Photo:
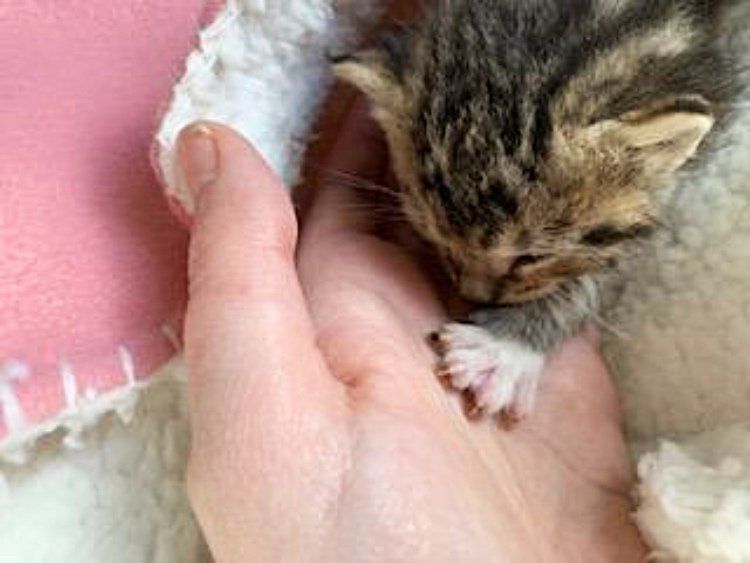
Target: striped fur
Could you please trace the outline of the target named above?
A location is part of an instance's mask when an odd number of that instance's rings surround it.
[[[389,31],[377,46],[337,62],[337,74],[357,85],[372,99],[374,111],[390,141],[395,170],[404,188],[405,212],[419,232],[437,248],[463,296],[479,302],[541,312],[559,301],[574,302],[577,289],[608,277],[621,257],[633,252],[658,226],[674,175],[710,144],[709,139],[731,116],[730,108],[741,87],[740,74],[722,23],[731,0],[443,0],[417,26]],[[523,339],[550,346],[578,326],[591,310],[578,311],[558,334],[535,337],[527,326],[512,331],[527,334]]]

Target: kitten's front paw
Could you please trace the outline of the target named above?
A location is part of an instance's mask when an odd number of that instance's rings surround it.
[[[525,345],[515,341],[498,338],[483,328],[471,324],[449,323],[431,336],[441,357],[438,374],[449,378],[452,386],[459,390],[469,392],[473,397],[476,408],[490,415],[501,414],[506,423],[513,423],[532,409],[544,361],[544,356]]]

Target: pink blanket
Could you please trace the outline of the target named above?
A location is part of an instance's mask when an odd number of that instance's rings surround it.
[[[16,0],[0,8],[0,231],[0,441],[17,436],[122,386],[129,386],[150,374],[175,352],[186,292],[185,273],[186,235],[169,214],[149,161],[149,149],[159,114],[195,40],[195,34],[216,7],[208,0],[70,0],[63,2]]]

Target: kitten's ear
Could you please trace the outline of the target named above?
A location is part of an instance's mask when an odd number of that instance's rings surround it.
[[[613,135],[617,140],[638,153],[649,171],[656,173],[671,173],[676,171],[694,156],[702,141],[712,128],[715,121],[713,116],[708,112],[677,108],[676,109],[643,115],[631,114],[608,124],[606,128],[607,135]]]
[[[340,78],[352,84],[364,93],[376,107],[388,110],[393,110],[399,107],[403,93],[403,81],[410,65],[412,32],[406,28],[399,28],[381,34],[378,38],[375,46],[349,55],[329,57],[334,66],[334,73]]]
[[[366,50],[342,57],[332,58],[334,65],[334,74],[339,78],[353,85],[365,94],[375,105],[389,107],[400,89],[400,83],[388,67],[382,54],[376,50]]]

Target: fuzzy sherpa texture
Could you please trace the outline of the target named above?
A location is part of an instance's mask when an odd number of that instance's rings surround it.
[[[173,150],[177,135],[188,124],[196,120],[209,120],[230,125],[253,144],[288,186],[296,181],[301,157],[307,143],[309,127],[330,81],[326,52],[336,50],[356,40],[358,23],[372,20],[377,4],[376,0],[275,0],[229,0],[226,7],[211,25],[200,33],[200,47],[188,57],[186,72],[176,85],[172,101],[157,135],[159,164],[168,193],[178,199],[189,213],[194,203],[181,181]]]
[[[686,440],[681,447],[665,440],[656,450],[643,456],[638,463],[639,486],[636,492],[641,502],[635,519],[651,544],[657,546],[656,557],[665,560],[691,562],[716,562],[739,563],[750,561],[750,425],[736,425],[705,433]]]
[[[12,563],[206,563],[209,558],[188,506],[183,483],[184,468],[189,442],[184,385],[175,379],[175,372],[184,373],[184,366],[173,362],[160,370],[134,410],[131,422],[127,426],[116,417],[107,417],[96,427],[81,434],[82,448],[56,448],[57,436],[51,436],[36,445],[33,464],[22,466],[0,464],[3,477],[0,481],[0,562]]]
[[[725,148],[712,157],[707,171],[686,176],[681,180],[668,230],[638,261],[629,273],[624,295],[611,316],[614,332],[607,335],[606,348],[626,399],[628,425],[631,442],[639,449],[651,447],[661,438],[675,438],[750,420],[750,217],[750,99],[737,107],[740,117],[723,140]]]
[[[750,138],[750,90],[734,109],[739,118],[723,139],[722,151],[713,156],[707,169],[681,178],[667,234],[630,271],[621,301],[610,316],[617,332],[609,335],[605,347],[625,400],[629,436],[634,456],[640,456],[637,521],[659,560],[695,563],[737,563],[750,561],[750,342]],[[741,2],[733,18],[738,33],[735,45],[750,67],[750,4]]]

